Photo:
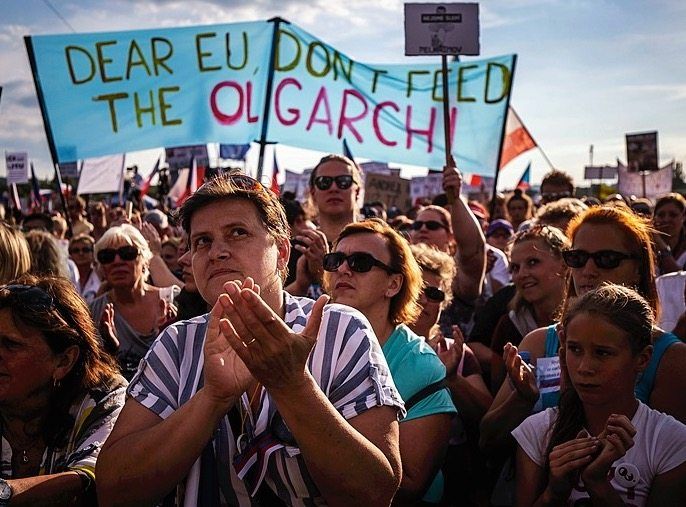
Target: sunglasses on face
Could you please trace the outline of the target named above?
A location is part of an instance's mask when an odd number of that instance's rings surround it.
[[[555,201],[560,199],[565,198],[571,197],[571,193],[567,191],[566,192],[552,193],[543,193],[541,197],[541,199],[543,203],[547,203]]]
[[[69,253],[72,255],[81,254],[87,254],[93,252],[93,248],[88,246],[87,247],[77,248],[79,247],[74,247],[69,249]]]
[[[40,287],[20,284],[12,284],[0,286],[0,292],[5,291],[9,291],[9,296],[0,302],[0,307],[12,306],[16,306],[15,311],[28,310],[35,313],[45,313],[55,310],[61,319],[72,327],[75,327],[72,320],[67,318],[70,314],[61,307],[53,297],[53,296]],[[9,305],[5,304],[6,301]]]
[[[324,255],[323,260],[323,269],[330,272],[334,272],[346,261],[349,268],[353,271],[359,273],[364,273],[369,272],[375,266],[385,270],[390,274],[398,272],[369,254],[364,252],[355,252],[348,255],[341,252],[335,252]]]
[[[425,221],[415,220],[410,228],[415,231],[419,231],[424,225],[429,231],[434,231],[438,230],[442,228],[447,229],[445,225],[438,221],[428,220],[430,221]]]
[[[439,303],[442,303],[445,299],[445,292],[437,287],[431,286],[427,286],[423,288],[424,294],[428,300]]]
[[[577,269],[585,266],[588,260],[592,258],[596,266],[600,269],[613,269],[618,267],[623,260],[632,259],[637,259],[637,256],[612,250],[603,250],[592,253],[582,250],[569,250],[562,252],[563,259],[568,267]]]
[[[127,245],[116,249],[109,248],[98,251],[97,258],[100,264],[105,265],[113,262],[118,254],[122,261],[133,261],[138,257],[139,253],[137,248],[131,245]]]
[[[328,190],[332,185],[335,181],[337,187],[342,190],[349,189],[352,185],[354,181],[352,175],[339,175],[334,177],[328,176],[319,176],[314,179],[314,186],[320,190]]]

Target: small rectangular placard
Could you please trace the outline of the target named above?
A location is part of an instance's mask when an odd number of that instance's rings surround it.
[[[479,55],[480,51],[479,40],[479,7],[477,3],[449,3],[445,4],[427,3],[407,3],[405,7],[405,55],[409,56],[430,55]]]

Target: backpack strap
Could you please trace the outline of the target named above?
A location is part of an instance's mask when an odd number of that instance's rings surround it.
[[[431,395],[443,389],[447,388],[447,383],[445,378],[437,382],[430,384],[422,389],[416,393],[405,402],[405,408],[407,412],[415,405],[419,402]]]

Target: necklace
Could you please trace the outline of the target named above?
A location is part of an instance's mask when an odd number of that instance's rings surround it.
[[[21,458],[20,458],[22,463],[25,464],[29,462],[29,458],[26,450],[22,450],[21,454]]]

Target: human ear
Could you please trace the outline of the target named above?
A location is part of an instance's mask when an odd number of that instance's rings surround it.
[[[286,240],[283,238],[276,238],[275,240],[278,252],[277,265],[279,272],[284,272],[285,269],[287,269],[288,263],[290,256],[291,248],[290,241]]]
[[[635,359],[635,364],[636,364],[635,368],[637,372],[643,372],[647,368],[653,353],[653,345],[647,345],[643,350],[639,352]]]
[[[72,345],[58,355],[58,363],[53,375],[54,382],[60,381],[67,376],[76,363],[80,355],[80,352],[78,346]]]
[[[401,274],[394,274],[390,276],[388,286],[385,295],[387,298],[391,298],[398,294],[402,287],[404,280],[404,276]]]

